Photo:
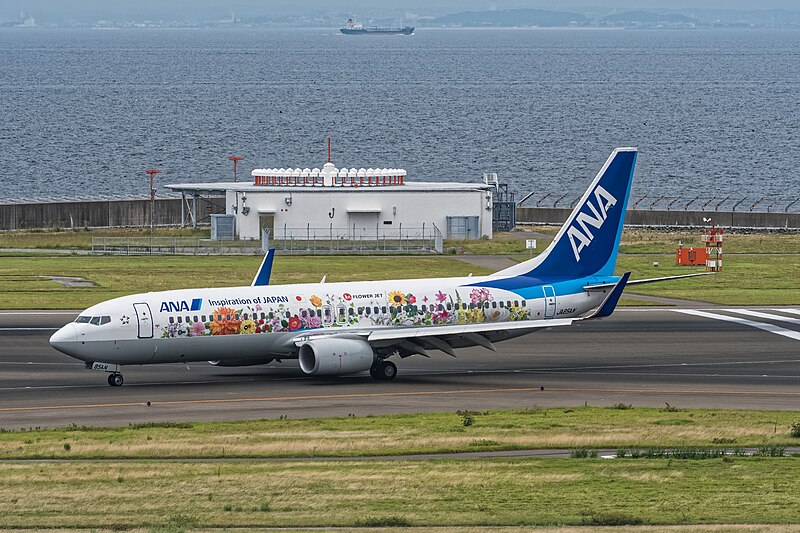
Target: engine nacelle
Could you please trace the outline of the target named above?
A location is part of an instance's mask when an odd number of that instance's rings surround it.
[[[301,345],[299,352],[299,364],[304,373],[310,375],[340,375],[360,372],[370,369],[375,360],[375,355],[371,346],[363,340],[338,338],[324,339],[311,340]]]
[[[214,366],[225,367],[236,367],[251,366],[267,364],[273,361],[275,358],[269,358],[265,359],[259,360],[248,359],[228,360],[224,360],[208,361],[208,363]]]

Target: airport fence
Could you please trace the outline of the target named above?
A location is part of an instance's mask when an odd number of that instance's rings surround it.
[[[275,248],[277,253],[305,255],[344,254],[423,254],[443,252],[443,235],[435,224],[423,224],[419,226],[404,226],[400,224],[396,228],[378,225],[374,227],[361,227],[354,225],[347,227],[286,227],[270,230],[264,230],[262,240],[264,249]]]
[[[92,237],[92,253],[99,255],[259,255],[263,254],[262,243],[257,240],[217,240],[189,237]]]

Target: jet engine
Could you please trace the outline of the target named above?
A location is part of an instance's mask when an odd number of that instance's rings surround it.
[[[369,370],[375,361],[375,354],[369,343],[359,339],[335,338],[327,339],[323,338],[308,341],[300,346],[299,355],[299,364],[304,373],[310,375],[340,375]]]
[[[251,366],[267,364],[273,361],[275,358],[268,358],[266,359],[257,360],[251,359],[225,360],[208,361],[208,363],[214,366],[225,367],[236,367]]]

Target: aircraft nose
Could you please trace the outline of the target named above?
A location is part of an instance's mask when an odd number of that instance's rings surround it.
[[[77,339],[76,327],[73,323],[69,323],[61,328],[52,335],[49,341],[50,345],[55,349],[68,354],[70,347],[74,345]]]

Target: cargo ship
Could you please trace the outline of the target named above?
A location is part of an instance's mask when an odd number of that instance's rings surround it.
[[[348,19],[346,26],[340,29],[341,33],[348,35],[412,35],[415,29],[413,26],[391,27],[364,27],[362,23],[354,21],[353,19]]]

